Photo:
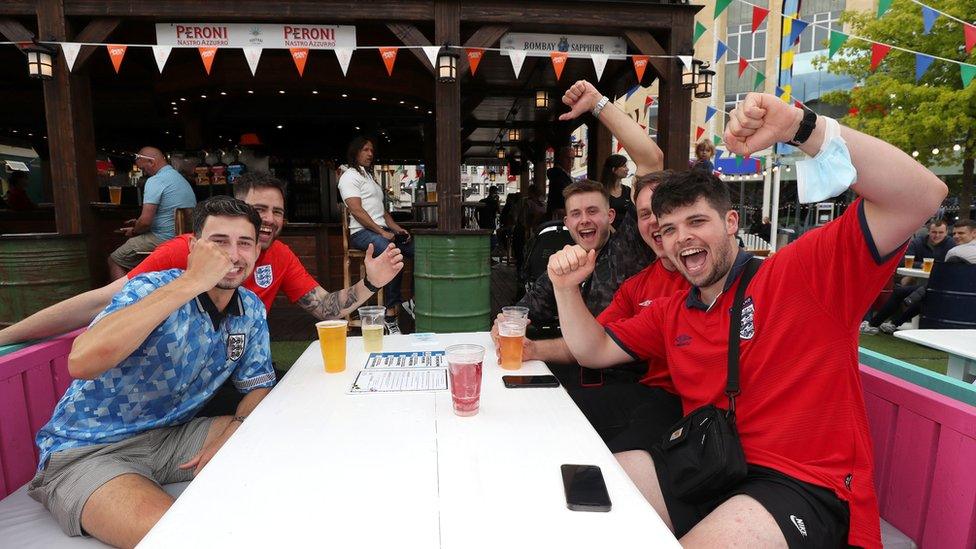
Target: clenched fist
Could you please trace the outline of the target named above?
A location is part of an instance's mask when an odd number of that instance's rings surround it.
[[[561,250],[552,254],[549,259],[547,272],[554,289],[565,289],[577,287],[585,281],[592,273],[595,267],[596,257],[596,250],[587,251],[578,245],[567,245]]]
[[[730,115],[730,120],[725,129],[724,140],[730,152],[741,155],[749,155],[779,142],[786,142],[792,139],[797,131],[803,116],[803,111],[770,94],[749,93],[744,100],[739,103]]]

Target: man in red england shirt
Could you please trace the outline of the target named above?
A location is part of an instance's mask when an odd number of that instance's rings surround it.
[[[791,106],[770,95],[751,94],[734,110],[724,136],[730,152],[747,155],[779,142],[792,141],[815,160],[810,182],[830,182],[843,173],[856,180],[851,188],[861,196],[835,221],[812,231],[763,262],[745,293],[741,326],[740,369],[741,393],[736,399],[736,423],[749,468],[748,477],[711,501],[692,503],[673,496],[669,473],[658,458],[654,439],[615,455],[641,491],[686,547],[708,547],[736,542],[755,546],[880,547],[879,515],[873,484],[872,451],[858,369],[857,331],[864,312],[896,268],[908,238],[939,206],[948,189],[936,176],[891,145]],[[564,335],[571,350],[581,363],[596,366],[634,359],[666,358],[672,382],[686,413],[706,404],[726,407],[725,388],[730,311],[739,276],[750,258],[738,252],[735,237],[739,224],[725,185],[711,174],[693,171],[672,176],[656,190],[651,203],[660,224],[665,252],[693,288],[655,301],[635,317],[602,327],[585,309],[577,285],[592,267],[592,254],[569,247],[551,257],[548,270],[554,286]]]
[[[394,277],[402,268],[402,255],[392,243],[385,252],[374,258],[367,253],[365,279],[350,287],[336,292],[328,292],[308,273],[292,250],[276,238],[285,225],[284,212],[285,183],[267,173],[255,172],[242,175],[235,184],[235,195],[256,209],[262,221],[259,237],[261,251],[252,274],[244,283],[244,287],[255,292],[269,311],[277,293],[281,290],[293,301],[318,319],[340,318],[354,310]],[[111,300],[130,278],[142,273],[177,268],[186,269],[190,234],[178,236],[164,243],[124,277],[108,285],[79,295],[47,308],[5,329],[0,331],[0,345],[41,338],[70,331],[87,325]]]

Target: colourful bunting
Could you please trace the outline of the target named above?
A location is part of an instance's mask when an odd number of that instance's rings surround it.
[[[799,19],[793,19],[790,34],[789,44],[792,45],[797,43],[802,33],[809,25],[809,23],[803,20]]]
[[[755,33],[768,15],[770,10],[768,9],[757,6],[753,6],[752,27],[752,32]]]
[[[207,74],[210,75],[212,66],[215,56],[217,49],[216,47],[199,47],[198,50],[200,55]]]
[[[80,51],[81,44],[77,43],[69,43],[65,42],[61,44],[61,50],[65,60],[69,72],[71,71],[76,60],[77,56]]]
[[[172,46],[152,46],[153,55],[160,73],[161,74],[172,49]]]
[[[726,44],[721,40],[717,41],[715,62],[718,63],[721,58],[726,52],[728,48]]]
[[[765,75],[757,70],[757,73],[754,84],[754,89],[759,89],[763,84],[766,78]]]
[[[288,48],[301,78],[303,76],[304,70],[308,58],[309,48]]]
[[[554,71],[555,71],[557,82],[560,78],[568,58],[568,53],[564,52],[553,51],[550,54]]]
[[[930,34],[932,28],[935,22],[939,18],[939,13],[935,10],[927,6],[922,5],[922,10],[924,34],[926,35]]]
[[[128,47],[124,45],[108,44],[106,48],[110,57],[116,73],[118,74],[122,60]]]
[[[638,83],[641,82],[647,66],[649,59],[649,55],[633,55],[632,60]]]
[[[721,137],[718,135],[714,135],[713,138],[713,144],[717,146],[718,145],[721,143]]]
[[[256,69],[262,53],[262,48],[256,47],[244,47],[243,52],[253,77],[256,73]]]
[[[714,107],[708,106],[706,108],[705,123],[708,123],[711,118],[715,115],[717,111]]]
[[[891,7],[892,0],[879,0],[877,16],[879,18],[883,16]]]
[[[880,63],[889,52],[891,50],[891,46],[884,44],[876,43],[872,43],[871,48],[871,64],[870,69],[873,73]]]
[[[379,50],[381,57],[386,67],[389,76],[392,76],[392,72],[398,51],[398,47],[380,47]]]
[[[510,50],[509,55],[510,59],[516,79],[519,77],[520,73],[526,57],[526,51],[520,50]],[[598,73],[597,79],[598,81],[600,77],[600,73]]]
[[[934,58],[930,56],[922,54],[916,54],[916,61],[915,80],[917,84],[919,81],[934,61]]]
[[[696,130],[696,134],[695,141],[698,141],[701,137],[705,130],[705,128],[697,125]]]
[[[831,30],[829,44],[829,52],[828,57],[832,58],[835,53],[839,50],[848,39],[848,35],[840,32]]]
[[[805,107],[802,102],[798,100],[794,100],[794,106],[797,108],[801,109],[805,109]]]
[[[976,76],[976,65],[960,64],[960,72],[964,89],[968,86]]]
[[[748,61],[743,57],[739,57],[738,77],[741,78],[743,74],[749,65]]]
[[[645,109],[652,105],[654,101],[654,98],[650,96],[646,96],[644,104]]]
[[[742,155],[736,154],[735,157],[735,163],[737,167],[742,165],[744,158]]]
[[[696,21],[694,32],[693,41],[694,45],[704,33],[707,29],[701,22]]]
[[[719,149],[715,149],[715,160],[718,161],[724,153],[726,151]],[[715,145],[718,145],[721,141],[719,137],[715,136],[713,140]]]
[[[348,47],[337,47],[333,49],[343,74],[343,76],[346,76],[349,65],[354,48]]]
[[[965,23],[963,25],[964,33],[965,45],[967,53],[971,54],[973,49],[976,44],[976,26]]]
[[[471,75],[474,76],[476,72],[484,53],[484,50],[480,48],[466,48],[466,52],[468,58]]]
[[[607,62],[609,57],[609,54],[597,54],[590,54],[594,65],[594,69],[596,73],[597,81],[601,79]]]
[[[713,19],[717,19],[720,15],[730,4],[732,0],[716,0],[716,2],[714,10]]]

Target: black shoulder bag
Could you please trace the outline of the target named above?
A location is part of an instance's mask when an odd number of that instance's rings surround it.
[[[689,502],[702,501],[723,492],[746,477],[747,465],[736,428],[735,407],[735,398],[739,393],[739,352],[742,306],[745,291],[761,261],[753,259],[746,266],[737,289],[731,314],[728,350],[728,370],[725,394],[728,398],[728,410],[723,410],[711,404],[698,408],[683,418],[668,431],[655,450],[665,466],[673,495]]]

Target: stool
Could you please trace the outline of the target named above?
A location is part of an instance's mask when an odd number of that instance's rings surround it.
[[[340,215],[342,222],[343,277],[343,287],[347,288],[352,285],[351,268],[354,260],[359,264],[359,278],[365,277],[365,263],[366,251],[351,248],[349,244],[349,215],[347,209],[344,204],[340,208]],[[383,295],[385,291],[381,286],[375,295],[378,305],[384,305]],[[350,321],[350,326],[356,327],[360,325],[358,320]]]

